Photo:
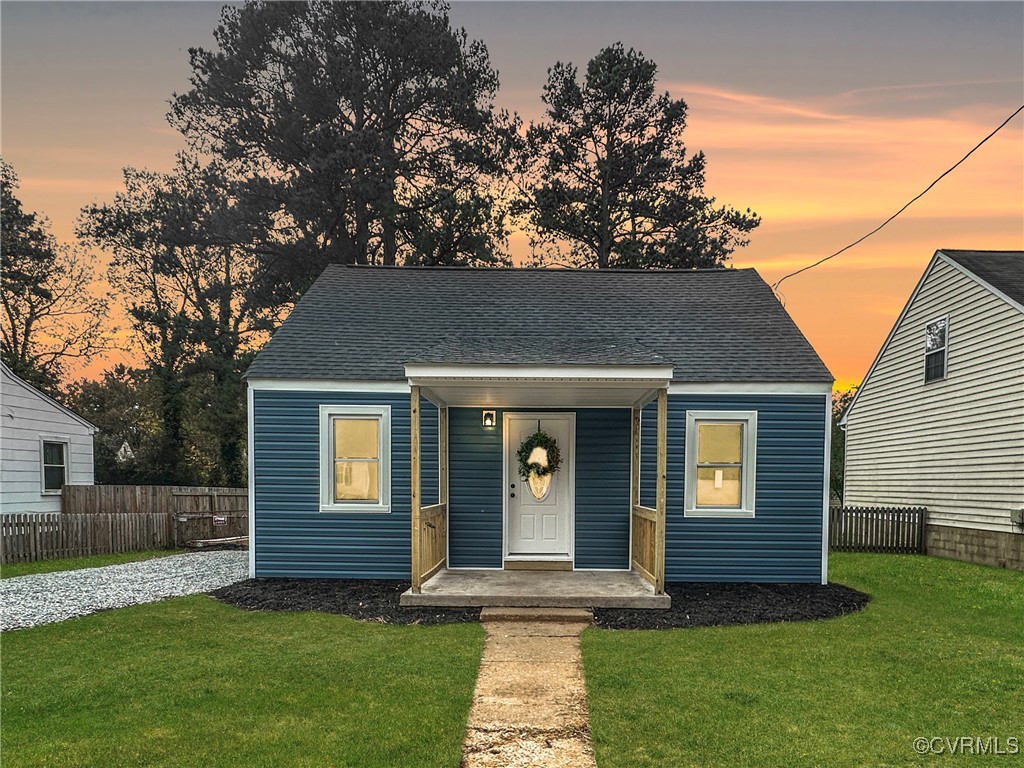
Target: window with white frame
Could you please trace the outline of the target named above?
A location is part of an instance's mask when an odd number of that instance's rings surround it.
[[[689,411],[687,415],[685,488],[684,515],[688,517],[754,517],[757,431],[757,411]]]
[[[67,446],[66,442],[43,440],[41,451],[42,479],[42,494],[59,494],[62,490],[62,486],[67,482]]]
[[[321,510],[345,512],[390,512],[390,460],[391,440],[390,406],[362,406],[322,405],[320,409],[321,497]]]
[[[943,317],[926,325],[925,342],[925,371],[924,382],[928,382],[946,378],[946,364],[948,344],[948,317]]]

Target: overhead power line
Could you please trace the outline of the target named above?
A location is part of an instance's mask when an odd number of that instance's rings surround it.
[[[958,161],[929,184],[926,188],[878,226],[866,234],[832,254],[786,275],[781,278],[772,285],[772,290],[778,293],[780,285],[786,280],[816,267],[834,258],[857,245],[881,230],[932,189],[941,180],[969,158],[976,151],[994,136],[1014,118],[1024,110],[1024,104],[1011,114],[996,128],[977,144]]]

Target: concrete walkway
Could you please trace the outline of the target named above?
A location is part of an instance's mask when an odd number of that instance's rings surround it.
[[[595,766],[591,741],[579,635],[592,621],[591,611],[582,609],[505,609],[485,608],[480,614],[487,636],[465,740],[463,766],[467,768],[509,767],[584,768]]]

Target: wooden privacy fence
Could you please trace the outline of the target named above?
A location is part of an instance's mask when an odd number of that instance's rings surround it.
[[[128,513],[63,514],[59,513],[9,514],[0,516],[0,563],[5,564],[94,555],[171,548],[174,540],[174,519],[166,513],[136,512]]]
[[[65,485],[62,490],[62,513],[0,515],[0,563],[12,563],[155,549],[180,547],[192,541],[244,536],[248,534],[248,494],[245,488],[109,485],[81,486]]]
[[[927,508],[871,507],[839,507],[829,509],[829,548],[835,551],[848,551],[915,554],[925,552],[925,542],[924,531],[927,514]]]
[[[62,492],[62,512],[67,514],[128,513],[162,513],[175,515],[196,514],[227,514],[247,512],[248,499],[247,488],[162,486],[108,485],[64,485]]]

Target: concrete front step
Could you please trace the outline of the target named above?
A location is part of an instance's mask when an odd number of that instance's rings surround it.
[[[400,595],[400,605],[408,607],[462,607],[541,608],[582,608],[667,609],[671,607],[671,599],[669,595],[636,595],[626,596],[604,595],[581,596],[531,595],[478,595],[464,594],[460,595],[442,594],[414,593],[410,590]]]
[[[484,607],[481,611],[480,620],[494,622],[554,622],[593,623],[593,614],[591,610],[582,608],[526,608],[504,607]]]

